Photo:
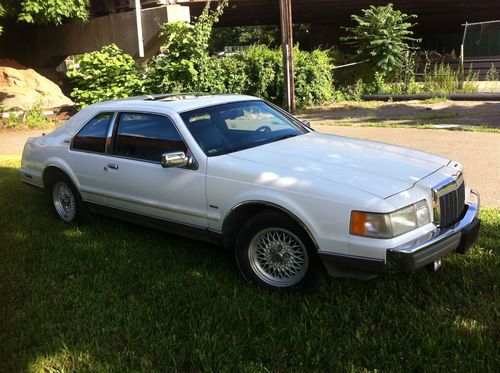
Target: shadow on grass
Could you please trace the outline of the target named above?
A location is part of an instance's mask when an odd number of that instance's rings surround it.
[[[498,298],[498,253],[499,211],[489,211],[479,246],[466,256],[455,256],[445,259],[443,271],[432,277],[421,271],[406,275],[393,275],[366,282],[325,278],[312,294],[282,294],[251,288],[243,282],[230,253],[220,248],[110,219],[99,217],[86,226],[65,225],[54,217],[40,193],[19,183],[14,167],[0,167],[0,257],[0,371],[41,370],[127,371],[136,370],[158,371],[243,370],[384,370],[495,370],[497,326],[495,309]]]

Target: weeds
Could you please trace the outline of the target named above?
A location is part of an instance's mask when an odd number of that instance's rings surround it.
[[[491,66],[487,72],[486,76],[486,80],[491,82],[494,81],[498,81],[499,79],[499,74],[493,62],[491,65]]]
[[[31,129],[46,127],[54,125],[54,121],[47,118],[43,112],[40,106],[36,105],[22,112],[9,112],[7,117],[3,118],[4,125],[8,128],[22,128],[26,127]]]

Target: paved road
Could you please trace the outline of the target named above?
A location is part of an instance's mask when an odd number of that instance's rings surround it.
[[[466,183],[481,193],[481,206],[494,207],[500,207],[500,134],[495,133],[451,131],[446,130],[399,128],[353,127],[331,126],[315,126],[316,131],[339,135],[366,139],[399,145],[442,155],[458,161],[463,164]]]
[[[0,155],[12,155],[14,156],[22,154],[23,148],[27,138],[39,136],[46,132],[51,131],[43,130],[25,130],[19,131],[15,130],[2,130],[0,133]]]
[[[481,202],[483,206],[492,207],[500,207],[500,134],[494,133],[466,132],[438,130],[391,128],[355,127],[327,126],[321,125],[314,128],[318,131],[333,134],[367,139],[400,145],[409,147],[429,152],[437,153],[459,161],[464,165],[466,182],[481,193]],[[0,131],[0,155],[20,155],[27,137],[40,135],[43,131]]]

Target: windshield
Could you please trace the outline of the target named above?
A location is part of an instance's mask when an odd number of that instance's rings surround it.
[[[300,135],[308,132],[304,128],[288,119],[263,101],[246,101],[213,106],[186,112],[181,114],[182,119],[195,139],[207,156],[214,156],[233,152]]]

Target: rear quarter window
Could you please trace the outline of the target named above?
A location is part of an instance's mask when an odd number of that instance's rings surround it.
[[[73,139],[72,149],[75,150],[99,153],[105,153],[106,143],[106,139],[110,123],[114,113],[100,113],[93,118],[88,122],[84,126]]]

